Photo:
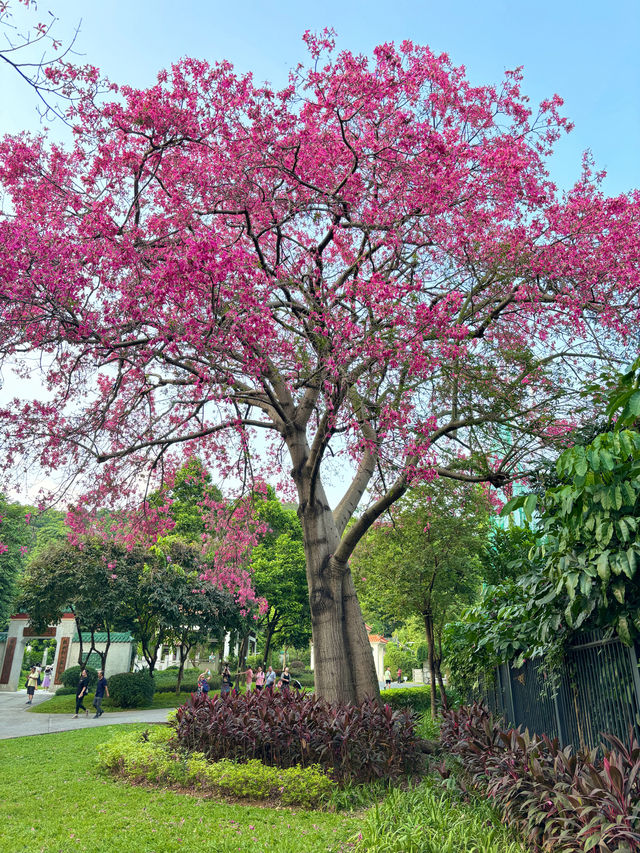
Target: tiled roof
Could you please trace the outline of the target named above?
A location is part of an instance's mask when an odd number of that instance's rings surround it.
[[[110,638],[112,643],[129,643],[134,641],[131,632],[111,632]],[[95,643],[107,643],[107,632],[96,632],[94,636]],[[91,634],[88,632],[82,632],[82,639],[83,645],[91,644]],[[79,643],[79,634],[76,632],[72,640],[73,643]]]
[[[384,643],[388,643],[388,640],[383,637],[383,636],[375,634],[369,634],[368,637],[369,641],[372,642]]]

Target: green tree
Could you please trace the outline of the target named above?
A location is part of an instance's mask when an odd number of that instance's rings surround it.
[[[431,708],[433,717],[436,712],[436,681],[439,686],[443,703],[447,701],[442,676],[442,631],[447,621],[465,602],[469,602],[477,591],[481,576],[479,555],[485,539],[488,521],[488,506],[484,494],[479,488],[446,481],[437,482],[416,488],[399,504],[391,522],[374,528],[367,536],[356,552],[354,573],[360,596],[366,601],[375,601],[380,608],[395,616],[420,615],[423,620],[428,650],[428,662],[431,680]]]
[[[277,500],[274,490],[269,487],[265,499],[256,501],[256,512],[259,519],[267,525],[267,529],[260,542],[252,551],[251,566],[256,594],[267,599],[268,609],[260,623],[265,632],[265,661],[268,657],[274,636],[278,637],[285,646],[302,647],[309,641],[311,634],[311,620],[306,575],[306,565],[301,526],[295,509],[284,506]]]
[[[77,545],[66,541],[53,541],[39,550],[30,562],[23,578],[20,604],[29,614],[31,623],[37,630],[56,623],[68,609],[73,613],[80,641],[78,664],[85,665],[91,652],[99,653],[104,670],[113,631],[128,628],[123,604],[131,597],[131,566],[141,566],[144,561],[144,550],[139,547],[130,548],[114,542],[105,542],[97,537],[89,537]],[[106,648],[100,652],[96,647],[96,635],[99,631],[107,634]],[[90,645],[85,654],[82,632],[90,634]]]
[[[531,550],[536,544],[536,537],[533,528],[528,524],[521,526],[510,523],[506,528],[499,526],[494,526],[489,534],[487,542],[480,554],[483,581],[487,584],[494,586],[498,585],[507,580],[514,580],[526,573],[530,570],[528,555]]]
[[[25,516],[26,508],[17,503],[9,503],[1,493],[0,496],[0,628],[4,628],[13,608],[17,595],[19,579],[24,569],[27,546],[31,540],[31,536]]]

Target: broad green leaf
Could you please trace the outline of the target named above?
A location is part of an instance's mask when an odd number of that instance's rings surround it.
[[[626,587],[625,582],[621,580],[616,580],[612,585],[612,589],[614,596],[619,603],[623,604],[625,599],[625,595]]]
[[[627,645],[631,645],[632,639],[627,619],[625,616],[621,616],[618,618],[617,629],[618,634],[623,642]]]
[[[597,563],[597,568],[598,574],[604,583],[608,583],[610,576],[609,555],[609,551],[605,551],[600,554]]]
[[[614,470],[614,462],[613,458],[611,454],[608,450],[602,450],[600,455],[602,466],[605,470],[610,471]]]
[[[636,552],[634,546],[628,548],[626,554],[627,560],[631,575],[630,573],[631,578],[635,573],[636,569]]]
[[[500,513],[500,516],[507,516],[512,512],[522,507],[525,501],[525,495],[519,495],[510,499],[503,507]]]
[[[530,522],[532,519],[533,513],[535,510],[537,502],[537,494],[528,494],[524,502],[524,509],[525,515]]]
[[[575,592],[579,579],[579,574],[576,572],[569,572],[565,580],[565,585],[570,599],[573,600],[575,597]]]

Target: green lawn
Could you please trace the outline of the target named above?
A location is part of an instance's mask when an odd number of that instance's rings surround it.
[[[116,726],[0,741],[0,850],[7,853],[140,853],[229,853],[239,851],[276,851],[282,853],[350,850],[349,839],[359,832],[359,818],[338,813],[306,812],[300,809],[271,809],[227,804],[162,790],[140,788],[100,775],[96,769],[96,745],[126,727]]]
[[[75,695],[52,695],[51,698],[29,709],[28,713],[51,714],[75,714]],[[143,707],[146,709],[153,708],[175,708],[185,703],[190,694],[186,693],[177,694],[172,693],[158,693],[154,695],[152,703]],[[118,707],[113,704],[111,699],[105,699],[102,704],[103,711],[111,713],[132,710],[136,709]],[[90,716],[95,713],[92,705],[93,693],[84,699],[84,705],[89,711]]]

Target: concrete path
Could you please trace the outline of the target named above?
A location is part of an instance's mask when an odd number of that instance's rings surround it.
[[[60,714],[28,713],[26,690],[15,692],[0,692],[0,739],[5,739],[85,728],[125,723],[165,723],[168,715],[172,709],[166,708],[105,713],[98,719],[93,719],[91,710],[88,717],[81,716],[75,720],[70,714]],[[53,695],[37,689],[33,702],[34,705],[42,703]]]

